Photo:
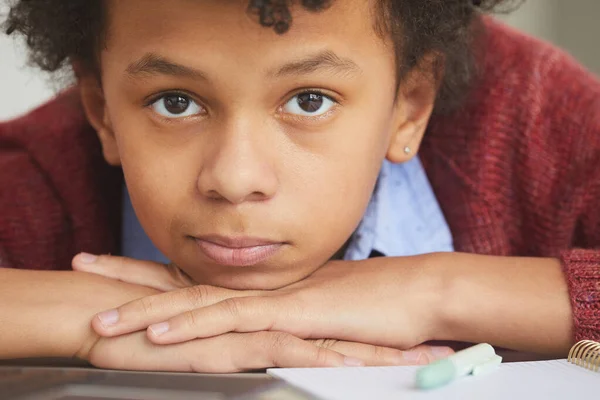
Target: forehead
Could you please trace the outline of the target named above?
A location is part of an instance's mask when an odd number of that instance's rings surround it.
[[[258,17],[247,12],[248,0],[225,1],[221,0],[109,0],[107,4],[107,40],[104,52],[110,54],[112,60],[129,64],[149,53],[156,54],[191,65],[209,60],[214,64],[237,62],[239,67],[250,65],[260,68],[279,63],[283,60],[297,57],[310,52],[334,51],[340,57],[352,57],[357,64],[362,67],[374,62],[393,63],[393,45],[379,35],[375,29],[376,9],[371,1],[357,0],[334,1],[329,9],[318,12],[311,12],[298,5],[291,6],[293,22],[289,31],[281,35],[275,33],[273,29],[260,26]]]

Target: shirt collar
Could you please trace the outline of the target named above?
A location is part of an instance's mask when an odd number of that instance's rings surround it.
[[[343,259],[352,260],[366,259],[375,250],[386,256],[405,256],[446,251],[453,251],[452,237],[449,228],[437,201],[423,167],[417,156],[405,163],[394,164],[386,160],[383,163],[374,192],[361,222],[351,239]]]

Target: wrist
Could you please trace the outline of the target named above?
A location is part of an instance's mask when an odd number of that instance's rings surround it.
[[[462,331],[468,319],[469,312],[473,307],[477,307],[477,303],[468,305],[472,299],[468,296],[469,286],[468,278],[459,269],[461,253],[438,253],[434,255],[435,261],[435,269],[436,283],[437,295],[433,313],[435,320],[433,340],[456,341],[465,341]]]
[[[76,322],[80,331],[79,339],[76,341],[77,345],[76,350],[68,356],[87,360],[90,352],[101,338],[93,329],[91,325],[92,320],[97,313],[120,306],[131,301],[161,292],[155,289],[123,282],[88,273],[76,272],[76,274],[82,275],[82,279],[86,282],[81,286],[86,287],[86,291],[94,291],[94,296],[77,306],[75,313],[77,315]]]
[[[153,289],[131,285],[90,274],[70,271],[37,271],[0,269],[0,302],[12,305],[1,310],[0,321],[5,321],[0,326],[0,359],[55,357],[63,358],[76,356],[80,351],[95,335],[91,328],[91,319],[96,313],[146,295],[155,293]]]
[[[425,308],[422,315],[427,316],[427,323],[424,330],[425,336],[425,341],[444,340],[455,340],[454,335],[453,328],[462,313],[459,308],[460,302],[456,303],[451,301],[457,288],[458,283],[457,278],[451,267],[453,263],[452,259],[457,253],[443,253],[441,252],[424,255],[421,276],[424,281],[423,286],[427,295],[424,300]]]
[[[459,253],[438,254],[436,264],[440,295],[435,311],[437,325],[435,339],[466,342],[486,342],[503,348],[562,356],[571,344],[571,313],[569,297],[559,261],[554,259],[492,256]]]
[[[7,321],[0,325],[0,336],[3,340],[0,344],[0,358],[69,357],[75,352],[79,343],[81,330],[78,326],[84,324],[83,320],[79,323],[81,305],[89,298],[89,293],[73,296],[72,294],[81,288],[80,277],[73,272],[14,270],[6,269],[1,271],[0,300],[4,304],[12,304],[12,307],[5,307],[0,314],[0,319]]]
[[[449,260],[445,253],[429,253],[421,255],[405,257],[382,257],[369,259],[368,262],[384,263],[386,271],[386,282],[381,285],[393,283],[395,296],[390,302],[393,312],[406,315],[408,319],[399,319],[395,326],[386,328],[397,332],[396,337],[401,338],[401,342],[384,342],[385,345],[401,348],[409,348],[432,340],[445,340],[447,333],[446,297],[448,283],[445,271],[445,265]],[[409,337],[402,335],[408,330],[412,332]],[[374,267],[368,269],[373,272]],[[410,303],[406,304],[408,298]]]

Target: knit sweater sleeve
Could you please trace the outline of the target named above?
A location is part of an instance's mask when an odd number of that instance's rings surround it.
[[[6,251],[4,251],[0,246],[0,268],[10,268],[11,266],[11,264],[8,258]]]
[[[587,180],[587,187],[585,191],[585,205],[581,213],[574,241],[577,248],[562,251],[560,256],[570,295],[573,315],[574,340],[578,341],[587,339],[600,341],[600,167],[596,173]],[[600,166],[600,159],[595,161],[595,165]],[[600,136],[600,128],[596,134]]]
[[[68,248],[67,230],[63,228],[68,220],[59,200],[43,169],[35,161],[24,144],[29,132],[22,128],[21,121],[0,124],[0,189],[0,240],[0,267],[23,269],[54,269],[56,255]]]
[[[577,135],[582,139],[573,141],[575,143],[561,164],[567,169],[571,169],[569,183],[561,186],[572,191],[572,196],[577,199],[571,204],[578,217],[573,231],[572,248],[561,251],[560,256],[570,295],[573,315],[573,331],[575,340],[600,340],[600,83],[595,77],[576,71],[581,78],[578,83],[582,86],[587,86],[586,90],[582,90],[576,107],[567,111],[576,117],[579,124]],[[574,180],[578,183],[573,185]]]
[[[577,341],[586,339],[591,340],[600,340],[600,250],[573,249],[562,252],[561,258],[569,289],[573,313],[574,339]]]

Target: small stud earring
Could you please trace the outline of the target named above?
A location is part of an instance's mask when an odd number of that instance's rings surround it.
[[[411,153],[411,148],[407,146],[405,147],[404,148],[404,153],[407,155]]]

